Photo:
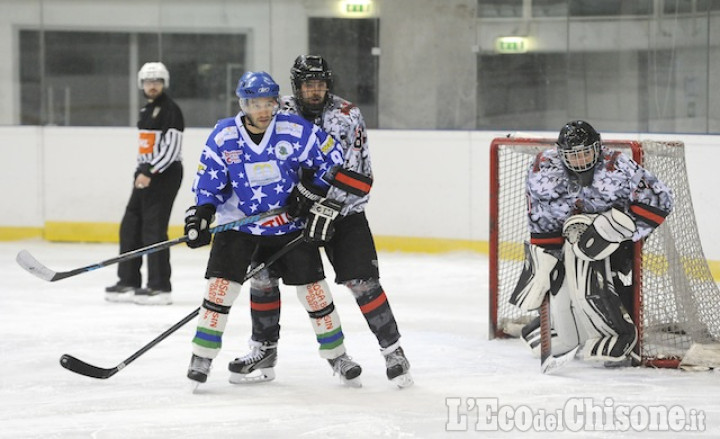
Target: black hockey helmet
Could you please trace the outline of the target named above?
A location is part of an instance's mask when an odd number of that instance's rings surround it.
[[[333,89],[333,74],[327,62],[322,56],[316,55],[301,55],[296,58],[290,71],[292,84],[293,94],[298,105],[299,110],[305,115],[316,117],[320,115],[325,106],[329,100]],[[301,91],[301,84],[309,80],[322,80],[326,82],[328,90],[322,103],[318,104],[313,104],[304,102]]]
[[[567,123],[560,131],[556,145],[560,156],[565,166],[569,169],[576,172],[583,172],[592,169],[601,157],[602,144],[600,135],[588,122],[581,120],[576,120]],[[588,159],[587,152],[593,152],[591,159]]]

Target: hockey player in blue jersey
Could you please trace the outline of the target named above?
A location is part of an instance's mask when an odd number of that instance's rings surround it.
[[[336,274],[336,282],[349,288],[378,343],[385,362],[387,378],[400,387],[411,386],[413,381],[409,371],[410,365],[400,344],[400,335],[394,314],[379,280],[378,257],[365,213],[372,181],[372,171],[365,123],[359,107],[332,93],[333,73],[325,59],[315,55],[302,55],[297,57],[291,69],[293,95],[282,98],[282,112],[299,115],[319,126],[334,137],[344,150],[344,165],[335,172],[327,197],[343,202],[342,215],[333,223],[334,233],[323,246]],[[247,371],[260,367],[275,366],[280,313],[280,302],[276,299],[277,306],[258,309],[258,302],[272,301],[272,295],[251,296],[251,312],[253,319],[252,349],[250,354],[235,361]],[[320,355],[330,359],[334,339],[327,334],[342,334],[339,323],[322,317],[334,308],[332,296],[326,280],[298,287],[298,298],[309,313],[312,326],[321,344]],[[311,300],[318,295],[319,290],[325,301]],[[305,183],[301,182],[298,188],[305,189]]]
[[[331,137],[300,117],[278,114],[279,87],[268,73],[262,72],[248,72],[240,79],[237,90],[241,111],[237,116],[219,120],[205,143],[193,188],[197,203],[186,211],[185,235],[195,238],[188,241],[188,247],[195,248],[209,244],[211,240],[209,228],[214,216],[223,223],[290,205],[295,196],[293,191],[302,174],[311,176],[316,186],[326,189],[328,184],[322,178],[333,166],[342,164],[342,152]],[[312,225],[329,224],[339,211],[341,205],[322,198],[323,208],[308,207],[310,226],[303,231],[305,220],[298,215],[297,203],[289,210],[297,216],[283,214],[271,219],[215,234],[205,276],[208,280],[192,346],[193,353],[188,371],[188,378],[198,383],[206,382],[212,361],[219,352],[230,309],[240,292],[242,280],[253,259],[262,262],[300,234],[305,233],[308,240],[322,238],[328,229]],[[315,245],[306,241],[285,254],[273,266],[286,285],[304,285],[324,279],[321,259]],[[360,367],[346,367],[346,373],[359,375]]]

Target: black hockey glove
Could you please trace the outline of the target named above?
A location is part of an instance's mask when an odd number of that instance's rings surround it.
[[[288,215],[294,218],[307,216],[313,204],[321,200],[326,192],[307,182],[300,181],[293,189],[288,200]]]
[[[329,241],[332,237],[334,230],[333,222],[340,212],[342,208],[342,204],[337,201],[331,199],[323,198],[321,201],[314,203],[310,209],[306,226],[304,232],[304,237],[306,241],[320,243]]]
[[[211,222],[216,209],[212,204],[204,204],[199,206],[193,206],[187,209],[185,215],[185,225],[184,229],[185,233],[188,237],[187,246],[191,248],[196,248],[210,244],[211,239],[211,234],[209,230],[209,226]]]

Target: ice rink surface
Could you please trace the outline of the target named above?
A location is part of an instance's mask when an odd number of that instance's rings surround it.
[[[185,376],[190,357],[194,320],[106,381],[73,374],[60,366],[59,357],[66,352],[99,367],[112,368],[199,306],[205,283],[203,276],[208,250],[172,247],[174,305],[159,307],[107,303],[103,297],[104,287],[116,281],[114,265],[53,283],[36,278],[16,265],[15,254],[25,248],[49,268],[62,272],[117,256],[116,244],[63,244],[28,240],[0,243],[0,438],[422,438],[478,436],[478,429],[489,429],[481,437],[571,437],[594,438],[617,437],[720,437],[720,372],[688,372],[642,368],[609,370],[574,361],[553,377],[540,374],[539,363],[518,340],[488,340],[487,257],[472,253],[428,254],[380,253],[381,280],[399,324],[415,385],[402,391],[388,382],[379,349],[348,289],[336,285],[332,288],[343,326],[349,354],[363,366],[362,389],[344,388],[325,361],[319,358],[313,332],[293,288],[283,287],[282,331],[276,381],[250,385],[228,384],[227,362],[246,352],[250,329],[247,286],[233,308],[221,352],[206,383],[193,395]],[[667,432],[652,431],[648,417],[665,414]],[[499,405],[495,418],[478,408]]]

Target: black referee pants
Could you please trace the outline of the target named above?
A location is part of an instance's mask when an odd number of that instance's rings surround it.
[[[175,162],[162,173],[154,175],[149,186],[143,189],[133,188],[120,227],[120,253],[132,251],[149,245],[168,240],[168,225],[173,204],[180,187],[183,175],[183,170],[181,162]],[[147,287],[154,290],[171,291],[171,269],[169,248],[146,255],[148,276]],[[142,258],[136,258],[131,260],[119,263],[118,268],[119,284],[134,287],[142,287],[142,276],[141,272]]]

